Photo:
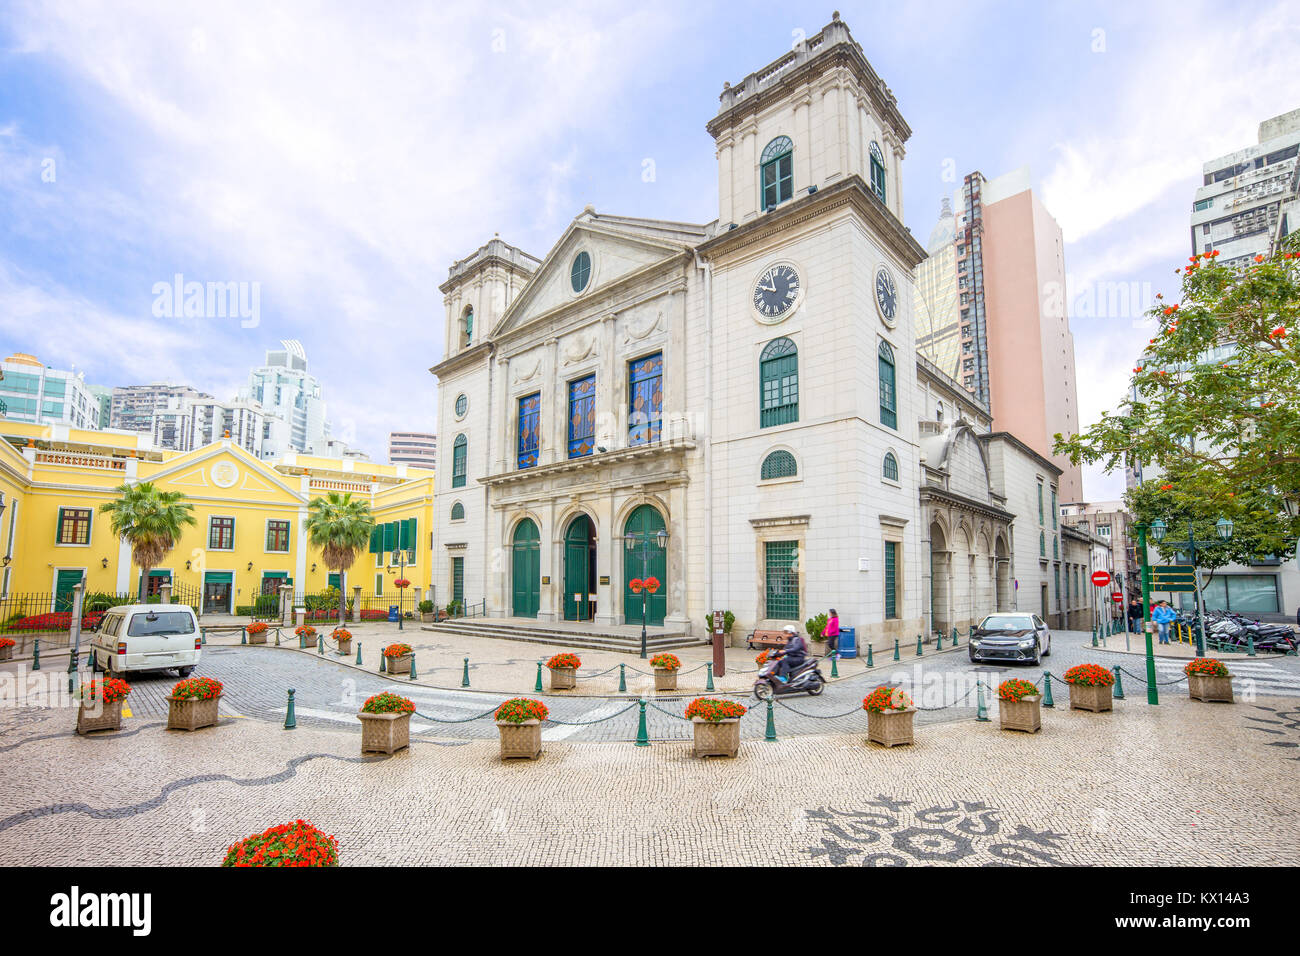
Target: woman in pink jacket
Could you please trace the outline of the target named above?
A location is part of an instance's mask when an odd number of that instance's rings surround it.
[[[838,641],[840,630],[838,615],[835,609],[831,608],[829,612],[829,619],[823,631],[823,635],[827,641],[829,653],[833,655],[837,653]]]

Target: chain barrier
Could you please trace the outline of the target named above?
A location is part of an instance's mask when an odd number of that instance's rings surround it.
[[[438,723],[455,724],[468,723],[482,719],[490,715],[494,716],[500,705],[482,713],[468,718],[458,719],[444,719],[433,717],[417,710],[412,713],[429,721]]]
[[[1185,682],[1188,678],[1184,675],[1169,681],[1155,681],[1156,686],[1167,686]],[[1116,668],[1126,675],[1145,684],[1147,683],[1144,676],[1132,673],[1121,666]]]
[[[604,671],[586,675],[575,674],[574,676],[576,680],[592,679],[592,678],[599,677],[612,672],[618,669],[620,665],[614,665],[614,666]]]
[[[544,722],[570,726],[585,726],[600,723],[618,717],[639,705],[639,701],[632,701],[625,707],[614,713],[607,716],[587,721],[567,721],[549,717]]]

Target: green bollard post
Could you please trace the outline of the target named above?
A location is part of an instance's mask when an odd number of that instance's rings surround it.
[[[358,642],[357,649],[356,661],[355,662],[358,666],[362,665],[362,655],[361,644],[362,643]]]
[[[414,682],[417,678],[416,659],[414,655],[412,656],[409,674],[409,679]]]
[[[649,746],[646,718],[646,702],[643,698],[639,703],[639,720],[635,746],[640,747],[644,747]]]
[[[1247,653],[1249,657],[1256,657],[1256,650],[1253,633],[1248,633],[1248,640]]]
[[[275,646],[281,646],[281,630],[277,627],[276,629]]]
[[[1049,671],[1044,671],[1044,698],[1042,706],[1049,708],[1054,708],[1051,686],[1052,677]]]
[[[296,728],[295,703],[295,689],[288,689],[286,716],[284,726],[284,730],[291,730]]]
[[[536,680],[534,690],[535,693],[540,693],[543,691],[542,672],[543,663],[540,659],[537,664],[537,669]]]
[[[92,671],[92,676],[94,669],[94,661],[95,659],[93,650],[88,652],[86,664],[85,666]]]
[[[959,643],[958,629],[954,625],[952,633],[952,646],[957,647]]]
[[[386,664],[386,656],[381,650],[381,661],[379,669],[380,673],[387,673]]]
[[[984,685],[982,680],[977,680],[977,711],[976,722],[989,722],[990,719],[987,714],[987,710],[984,692]]]
[[[40,638],[34,638],[33,661],[32,669],[33,671],[41,669],[40,662]]]
[[[206,628],[200,628],[200,637],[201,647],[208,643],[206,639]]]
[[[1120,700],[1124,699],[1124,694],[1122,684],[1122,674],[1121,669],[1118,665],[1113,668],[1115,679],[1115,683],[1113,693],[1113,698]]]
[[[713,678],[713,667],[712,662],[706,662],[706,672],[707,676],[706,691],[711,692],[715,690]]]
[[[868,642],[866,667],[870,668],[874,667],[872,646],[870,642]]]
[[[1095,625],[1092,632],[1092,638],[1091,643],[1092,647],[1098,647],[1098,629]]]
[[[247,627],[241,627],[241,645],[247,645]]]
[[[765,742],[776,742],[778,739],[776,733],[774,722],[774,712],[773,701],[770,696],[767,701],[767,721],[765,735]]]
[[[465,656],[464,661],[461,687],[470,687],[469,669],[468,666],[469,658]]]
[[[621,663],[619,665],[620,674],[618,690],[619,693],[626,693],[625,670],[625,664]]]
[[[918,633],[917,639],[917,643],[916,656],[922,656],[923,654],[922,636]]]
[[[894,661],[901,661],[900,652],[900,647],[899,640],[897,637],[895,640],[894,657],[893,656]]]
[[[324,655],[324,641],[323,634],[318,636],[318,655]]]
[[[838,654],[832,654],[832,661],[831,678],[839,678],[837,663],[838,663]]]

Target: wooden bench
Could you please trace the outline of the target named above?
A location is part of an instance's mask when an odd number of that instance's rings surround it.
[[[788,631],[780,630],[756,630],[748,635],[747,644],[750,649],[757,647],[768,648],[781,648],[787,644],[789,637]]]

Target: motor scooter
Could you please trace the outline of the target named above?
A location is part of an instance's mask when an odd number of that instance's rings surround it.
[[[753,688],[754,696],[760,700],[767,700],[775,696],[794,694],[820,695],[825,688],[826,682],[819,669],[818,660],[811,656],[791,671],[787,681],[780,680],[777,674],[781,654],[775,653],[770,655],[759,671]]]

